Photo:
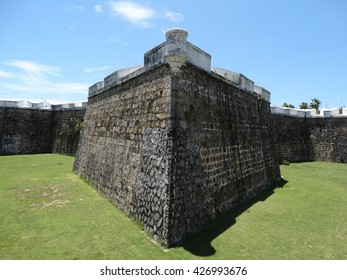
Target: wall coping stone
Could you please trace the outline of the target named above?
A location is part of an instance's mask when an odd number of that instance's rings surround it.
[[[320,118],[341,117],[347,117],[347,108],[343,108],[342,113],[341,115],[339,112],[339,108],[328,108],[320,109],[320,114],[317,114],[316,110],[314,109],[300,109],[290,108],[278,106],[270,105],[271,110],[271,114],[288,116],[306,118]]]
[[[49,110],[53,111],[62,110],[68,110],[85,109],[87,106],[87,101],[77,102],[73,103],[55,104],[54,105],[47,102],[38,102],[36,103],[25,100],[14,101],[4,100],[0,100],[0,108],[17,108],[24,109],[45,110]]]

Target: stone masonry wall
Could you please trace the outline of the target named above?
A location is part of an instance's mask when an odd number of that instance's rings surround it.
[[[281,163],[284,161],[292,162],[313,161],[315,160],[313,145],[310,135],[311,133],[308,118],[303,118],[286,116],[278,115],[272,115],[273,130],[273,134],[276,143],[279,162]]]
[[[0,108],[0,155],[23,154],[52,153],[53,152],[74,155],[76,151],[79,138],[79,131],[73,124],[79,123],[83,120],[84,110],[73,110],[59,111],[43,110],[20,108]]]
[[[273,129],[274,137],[277,147],[278,158],[280,162],[285,161],[293,162],[306,161],[327,161],[347,163],[347,118],[345,117],[324,118],[320,117],[312,118],[304,118],[276,115],[272,115]]]
[[[128,214],[142,222],[146,230],[152,234],[154,238],[165,246],[172,246],[180,242],[185,235],[199,230],[219,212],[223,212],[267,186],[280,175],[275,150],[270,131],[270,117],[269,102],[259,103],[257,95],[251,95],[233,86],[224,79],[188,64],[180,72],[172,71],[166,63],[90,98],[85,117],[85,122],[74,167],[75,171],[84,177]]]
[[[231,85],[229,81],[208,73],[188,64],[177,75],[172,77],[172,91],[174,111],[173,161],[171,168],[171,180],[172,184],[170,210],[170,243],[174,244],[180,241],[186,234],[198,231],[209,221],[215,218],[217,214],[225,211],[258,192],[269,185],[280,177],[276,151],[271,132],[270,109],[269,103],[264,101],[258,101],[258,97]]]
[[[53,141],[52,152],[54,153],[70,155],[74,156],[76,153],[79,141],[80,131],[82,130],[85,111],[85,109],[76,109],[72,110],[52,111],[53,125]]]
[[[10,108],[0,108],[0,155],[17,154],[24,154],[47,153],[52,151],[53,124],[50,111]]]
[[[311,135],[311,140],[314,148],[313,148],[316,161],[329,161],[336,162],[347,163],[347,118],[345,117],[343,118],[327,118],[315,119],[309,120]]]
[[[105,91],[101,94],[90,97],[85,116],[84,126],[74,167],[76,172],[87,179],[101,192],[120,208],[144,224],[145,229],[152,234],[154,238],[165,246],[169,246],[167,242],[168,228],[168,192],[169,184],[168,171],[171,154],[169,137],[170,133],[170,118],[171,102],[170,93],[171,82],[168,65],[161,66],[122,83]]]

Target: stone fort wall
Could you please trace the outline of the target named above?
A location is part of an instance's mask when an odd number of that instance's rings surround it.
[[[43,109],[41,105],[40,108],[26,107],[18,107],[19,102],[10,102],[0,102],[0,155],[28,154],[47,153],[58,153],[71,155],[75,155],[79,140],[79,135],[85,112],[85,108],[75,108],[67,107],[63,109],[61,105],[57,105]]]
[[[104,92],[90,97],[85,116],[84,125],[74,167],[75,171],[89,181],[101,192],[120,208],[138,220],[144,223],[145,228],[159,241],[167,246],[169,215],[170,193],[169,172],[172,155],[170,138],[171,86],[171,81],[167,64],[142,74]]]
[[[219,74],[220,68],[210,72],[210,56],[190,43],[186,41],[187,32],[180,30],[168,31],[166,42],[146,53],[144,66],[131,68],[134,72],[123,70],[115,72],[90,88],[89,99],[84,121],[84,127],[75,160],[74,170],[89,181],[124,211],[143,223],[145,228],[158,241],[168,247],[180,242],[186,234],[196,232],[216,216],[268,186],[280,176],[275,144],[271,136],[271,116],[268,92],[258,87],[259,94],[254,91],[254,84],[248,82],[244,76],[236,75],[233,80]]]
[[[272,114],[273,132],[274,140],[276,143],[278,158],[280,162],[286,161],[290,162],[313,161],[326,161],[347,163],[347,115],[343,115],[332,117],[303,117],[283,115],[276,114]]]
[[[196,232],[219,214],[247,199],[277,180],[280,176],[279,167],[274,143],[271,134],[270,106],[268,102],[258,98],[258,95],[232,85],[228,80],[216,74],[205,72],[190,64],[182,66],[181,71],[172,77],[173,121],[173,155],[171,167],[171,196],[170,213],[171,242],[175,243],[188,233]]]
[[[187,33],[181,30],[171,30],[167,35],[166,41],[145,54],[143,65],[118,70],[90,88],[87,108],[66,104],[44,108],[44,104],[0,104],[0,154],[43,153],[59,153],[76,155],[74,170],[128,214],[144,224],[145,229],[160,243],[169,247],[179,243],[187,234],[197,232],[217,215],[236,205],[268,186],[280,177],[279,161],[306,161],[317,160],[347,162],[347,118],[337,116],[335,111],[326,112],[320,117],[312,117],[313,112],[296,111],[270,107],[270,93],[243,75],[220,68],[210,69],[210,55],[186,41]]]
[[[0,155],[21,154],[52,153],[50,152],[72,155],[76,153],[79,140],[79,134],[82,127],[85,112],[85,108],[77,108],[52,111],[46,110],[22,108],[13,106],[0,106]],[[334,117],[316,117],[301,115],[280,114],[272,113],[271,116],[272,136],[276,147],[278,159],[280,163],[284,161],[292,162],[313,161],[327,161],[347,163],[347,116],[341,114]]]

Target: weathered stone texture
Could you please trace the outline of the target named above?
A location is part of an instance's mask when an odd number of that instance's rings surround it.
[[[218,213],[226,210],[260,190],[279,178],[279,170],[275,150],[270,131],[271,128],[269,102],[258,102],[257,95],[248,93],[231,85],[225,80],[188,64],[181,69],[170,72],[169,64],[163,64],[151,70],[90,98],[85,117],[85,124],[76,158],[74,169],[127,213],[144,223],[144,227],[160,242],[167,247],[179,243],[185,235],[199,230]]]
[[[85,109],[76,109],[72,110],[52,111],[53,125],[53,143],[52,152],[60,154],[72,155],[74,156],[77,150],[79,139],[80,132],[83,127],[83,122],[85,111]]]
[[[273,129],[274,136],[277,148],[278,157],[280,162],[285,161],[293,162],[306,161],[330,161],[347,163],[347,118],[345,117],[324,118],[320,117],[314,118],[304,118],[276,115],[272,115]]]
[[[73,110],[59,111],[13,108],[0,108],[0,155],[17,154],[26,154],[49,153],[53,152],[74,155],[76,151],[79,138],[79,131],[74,124],[83,121],[84,110]]]
[[[51,112],[40,110],[21,109],[13,108],[0,108],[1,115],[0,122],[0,154],[6,155],[9,154],[21,154],[48,153],[52,151],[52,134],[53,130]]]
[[[122,209],[143,223],[148,231],[152,233],[157,240],[165,245],[167,232],[167,218],[168,161],[168,157],[172,154],[168,150],[168,137],[170,126],[170,78],[168,69],[165,65],[121,83],[101,94],[90,97],[85,116],[84,127],[74,167],[76,171],[84,177]]]
[[[311,133],[310,138],[312,142],[315,159],[317,161],[327,161],[347,163],[347,117],[342,118],[320,118],[309,120],[310,129]]]
[[[284,161],[293,162],[310,161],[314,161],[315,157],[314,155],[313,146],[310,136],[310,128],[308,123],[309,119],[305,118],[294,117],[278,115],[272,115],[273,129],[273,136],[274,136],[277,148],[278,158],[280,163]]]
[[[174,125],[172,174],[172,187],[170,211],[172,216],[170,220],[171,244],[178,243],[185,234],[200,230],[207,222],[215,218],[216,214],[224,211],[248,198],[280,177],[274,143],[271,134],[270,110],[269,103],[263,101],[259,102],[257,97],[231,85],[226,80],[200,70],[189,64],[183,68],[182,72],[172,78],[172,92],[174,107]]]

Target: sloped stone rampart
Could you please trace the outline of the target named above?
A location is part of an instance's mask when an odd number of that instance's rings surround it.
[[[113,87],[101,94],[90,97],[85,116],[84,126],[74,167],[75,171],[89,181],[101,192],[120,208],[144,224],[145,229],[153,235],[156,240],[167,246],[168,222],[168,190],[169,186],[168,171],[171,154],[168,136],[170,132],[170,118],[171,102],[170,93],[171,81],[167,64],[159,67],[137,76]]]
[[[268,102],[258,100],[257,95],[248,93],[230,84],[223,78],[187,63],[182,67],[172,72],[168,64],[163,64],[90,98],[85,116],[84,127],[75,161],[74,170],[89,181],[124,211],[144,224],[145,229],[159,242],[169,247],[179,243],[187,234],[201,230],[206,223],[228,209],[255,194],[280,177],[274,142],[271,137],[270,107]]]

